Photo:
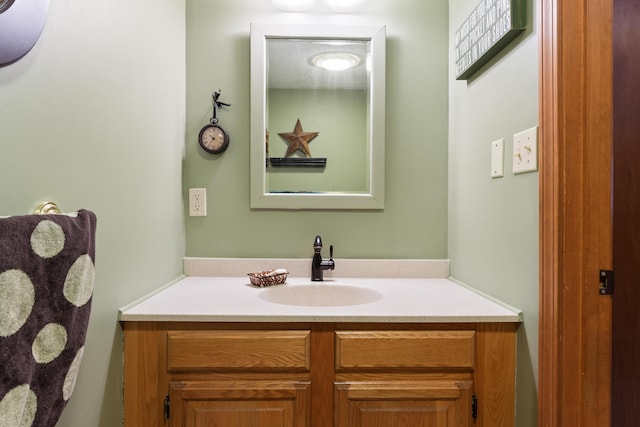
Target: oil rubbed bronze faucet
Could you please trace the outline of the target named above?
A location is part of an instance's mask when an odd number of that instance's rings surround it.
[[[335,266],[335,263],[333,259],[333,245],[330,246],[330,258],[327,260],[323,260],[321,255],[322,243],[321,237],[318,235],[315,239],[313,247],[314,249],[314,253],[312,261],[311,274],[311,281],[323,281],[323,270],[327,270],[329,269],[334,270]]]

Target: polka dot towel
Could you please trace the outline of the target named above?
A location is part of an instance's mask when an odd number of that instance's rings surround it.
[[[90,313],[94,282],[95,232],[96,218],[93,212],[81,210],[76,213],[63,215],[31,215],[0,218],[0,427],[54,426],[73,392],[84,349],[85,338]]]

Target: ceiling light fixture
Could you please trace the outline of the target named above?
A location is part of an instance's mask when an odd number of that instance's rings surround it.
[[[361,61],[358,56],[350,53],[342,52],[326,52],[318,55],[312,58],[312,63],[316,66],[333,71],[340,71],[356,67]]]
[[[335,11],[340,12],[351,12],[356,10],[364,6],[369,0],[325,0],[325,2],[329,7]]]
[[[278,8],[285,11],[292,12],[303,12],[308,10],[315,4],[316,0],[271,0],[272,4]]]

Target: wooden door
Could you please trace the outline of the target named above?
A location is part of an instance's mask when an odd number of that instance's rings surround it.
[[[336,427],[400,427],[404,426],[419,427],[468,427],[472,425],[471,406],[471,381],[396,381],[391,380],[375,382],[338,382],[335,387],[335,395]]]
[[[615,0],[613,33],[614,39],[614,105],[613,110],[614,136],[613,141],[614,161],[613,236],[613,260],[616,283],[613,298],[612,358],[612,426],[627,426],[636,425],[640,419],[640,335],[640,83],[637,78],[640,74],[640,2],[636,0]]]
[[[546,427],[579,426],[606,427],[610,425],[611,372],[611,297],[599,295],[599,270],[612,268],[611,192],[612,134],[612,0],[544,0],[539,2],[541,47],[540,64],[540,240],[539,416],[538,425]]]
[[[171,427],[310,427],[310,383],[301,381],[286,381],[252,380],[250,381],[219,381],[211,382],[201,381],[171,382],[170,389],[171,412],[169,417]]]

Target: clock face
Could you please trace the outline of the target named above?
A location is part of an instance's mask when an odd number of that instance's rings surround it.
[[[228,146],[229,142],[228,134],[220,127],[216,125],[207,125],[200,131],[199,142],[202,148],[206,151],[214,154],[218,154],[224,152]]]

